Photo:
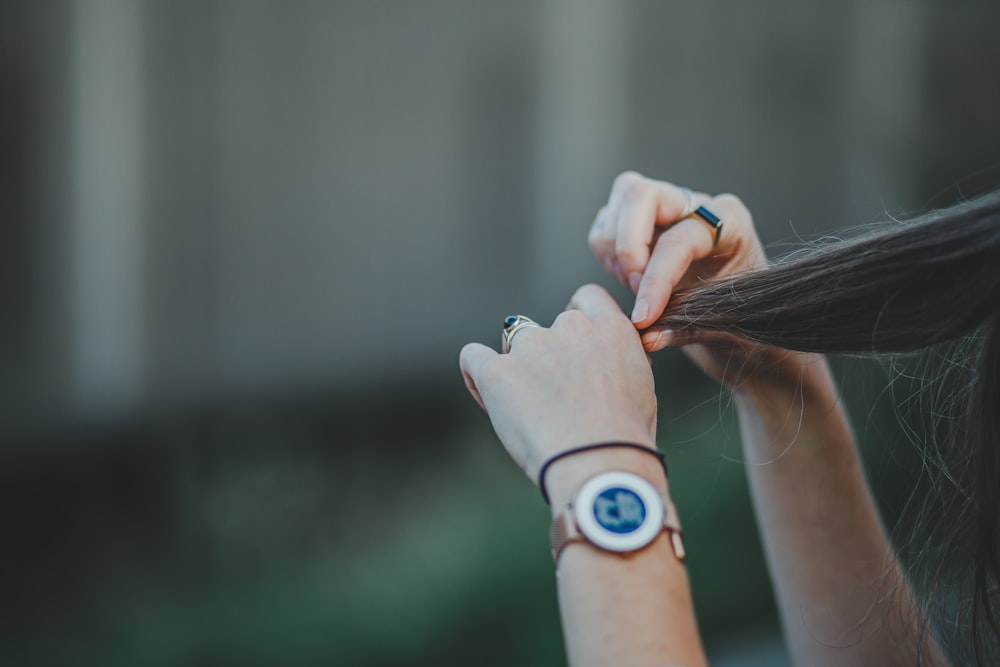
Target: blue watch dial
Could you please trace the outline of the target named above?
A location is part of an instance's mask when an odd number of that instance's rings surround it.
[[[636,492],[630,489],[616,486],[607,489],[602,492],[594,499],[593,510],[594,516],[600,526],[612,532],[619,534],[631,533],[639,528],[644,523],[646,516],[646,508],[642,500]]]

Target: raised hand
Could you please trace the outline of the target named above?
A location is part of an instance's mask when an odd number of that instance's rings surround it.
[[[547,458],[573,447],[601,441],[626,441],[655,446],[656,408],[652,374],[636,330],[609,294],[597,285],[582,286],[572,297],[568,310],[559,315],[550,328],[534,327],[519,330],[508,354],[501,354],[476,342],[464,346],[459,361],[469,391],[487,412],[500,439],[515,462],[536,482],[539,468]]]
[[[636,296],[631,318],[637,329],[646,330],[658,319],[675,291],[696,282],[718,278],[740,270],[763,267],[767,261],[754,227],[750,213],[737,197],[727,194],[715,196],[690,191],[670,183],[647,178],[635,172],[625,172],[615,179],[607,205],[598,212],[589,234],[590,246],[601,262],[618,280],[631,287]],[[642,335],[644,345],[650,352],[671,344],[653,330]],[[716,232],[708,222],[690,213],[702,205],[722,221],[722,228]]]

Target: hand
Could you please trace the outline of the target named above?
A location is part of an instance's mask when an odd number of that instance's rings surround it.
[[[713,229],[697,216],[680,219],[689,197],[683,189],[670,183],[650,179],[633,172],[625,172],[616,178],[607,204],[598,212],[589,234],[591,248],[607,269],[621,281],[631,287],[636,297],[631,319],[642,332],[643,346],[650,352],[672,345],[684,345],[689,356],[711,375],[734,386],[754,365],[753,360],[785,352],[746,342],[726,334],[702,334],[693,329],[674,332],[653,325],[661,315],[675,291],[708,280],[714,280],[739,271],[765,267],[767,261],[749,212],[740,200],[732,195],[711,196],[698,192],[691,193],[690,209],[705,206],[722,220],[723,226],[716,245]]]
[[[576,291],[567,310],[558,316],[550,328],[526,328],[519,331],[508,354],[500,354],[478,342],[464,346],[459,362],[469,391],[487,412],[500,440],[515,461],[536,484],[539,468],[549,457],[576,446],[609,441],[626,441],[655,446],[656,406],[651,368],[634,327],[609,294],[599,286],[587,285]]]

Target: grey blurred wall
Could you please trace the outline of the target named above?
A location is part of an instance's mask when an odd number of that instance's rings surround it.
[[[131,0],[12,3],[0,11],[4,206],[0,256],[4,320],[0,350],[3,432],[22,432],[298,392],[377,392],[394,382],[454,382],[458,348],[471,339],[493,341],[502,315],[521,311],[549,321],[581,282],[605,279],[585,245],[586,230],[617,172],[630,168],[713,192],[734,191],[748,201],[767,242],[787,241],[949,201],[1000,184],[1000,79],[999,4],[885,1],[636,3],[554,2],[138,2]]]

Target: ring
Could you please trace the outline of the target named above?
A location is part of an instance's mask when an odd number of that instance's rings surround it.
[[[541,328],[541,326],[533,320],[523,315],[518,315],[514,316],[507,316],[504,320],[504,324],[501,347],[504,354],[510,352],[514,336],[522,329],[532,327]]]
[[[689,217],[694,212],[693,193],[688,187],[679,187],[685,197],[685,202],[681,213],[678,219],[683,219]]]
[[[708,224],[712,228],[714,236],[713,246],[718,244],[719,239],[723,225],[723,222],[713,213],[703,206],[698,206],[691,215],[696,216]]]

